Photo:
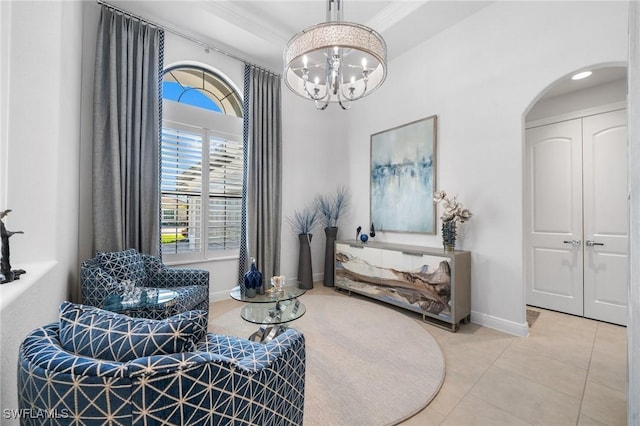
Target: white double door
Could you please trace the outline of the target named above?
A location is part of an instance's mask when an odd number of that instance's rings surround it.
[[[525,235],[525,275],[527,282],[527,304],[623,325],[627,322],[628,247],[629,209],[627,177],[627,115],[625,109],[529,129],[526,133]]]

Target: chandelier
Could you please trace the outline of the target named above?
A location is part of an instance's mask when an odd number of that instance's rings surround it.
[[[383,83],[386,77],[386,60],[387,52],[385,40],[374,30],[363,25],[342,21],[342,0],[327,0],[327,22],[307,28],[290,39],[284,51],[284,79],[287,86],[298,95],[314,101],[317,109],[324,110],[332,102],[336,102],[345,110],[350,108],[352,101],[358,100],[371,93]]]

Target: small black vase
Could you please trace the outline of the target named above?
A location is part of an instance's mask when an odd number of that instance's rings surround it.
[[[312,234],[299,234],[299,252],[298,275],[297,279],[299,287],[303,289],[313,289],[313,281],[310,244],[312,238]]]

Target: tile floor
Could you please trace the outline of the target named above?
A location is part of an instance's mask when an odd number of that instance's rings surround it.
[[[402,424],[411,426],[444,425],[545,425],[553,426],[576,425],[626,425],[626,395],[627,389],[626,356],[626,328],[610,324],[540,309],[540,314],[531,327],[529,336],[523,339],[473,324],[463,325],[456,334],[428,325],[424,325],[441,345],[446,361],[446,379],[440,392],[428,407]]]
[[[446,363],[446,377],[443,387],[429,406],[410,419],[402,423],[403,426],[503,426],[533,425],[552,426],[578,425],[583,426],[605,425],[609,426],[626,425],[627,359],[626,328],[619,326],[546,310],[529,308],[540,312],[526,338],[517,337],[471,323],[454,333],[432,325],[421,323],[437,340],[444,354]],[[312,291],[316,293],[335,294],[334,290],[317,283]],[[412,317],[421,319],[420,315],[398,309]]]
[[[586,425],[626,425],[626,393],[627,389],[626,362],[626,328],[610,324],[545,310],[540,310],[527,338],[517,337],[471,323],[463,326],[455,333],[421,322],[440,344],[446,360],[446,379],[439,393],[428,407],[401,424],[407,426],[453,425],[458,426],[496,426],[541,425],[545,426]],[[316,283],[312,292],[316,294],[336,294],[335,290]],[[235,305],[220,302],[216,310],[226,311]],[[419,314],[397,309],[414,318],[420,318]]]

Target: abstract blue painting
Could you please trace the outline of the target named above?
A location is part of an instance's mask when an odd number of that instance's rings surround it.
[[[432,116],[378,133],[371,135],[371,220],[379,231],[388,231],[435,234],[435,206],[432,198],[436,187],[436,151],[437,117]]]

